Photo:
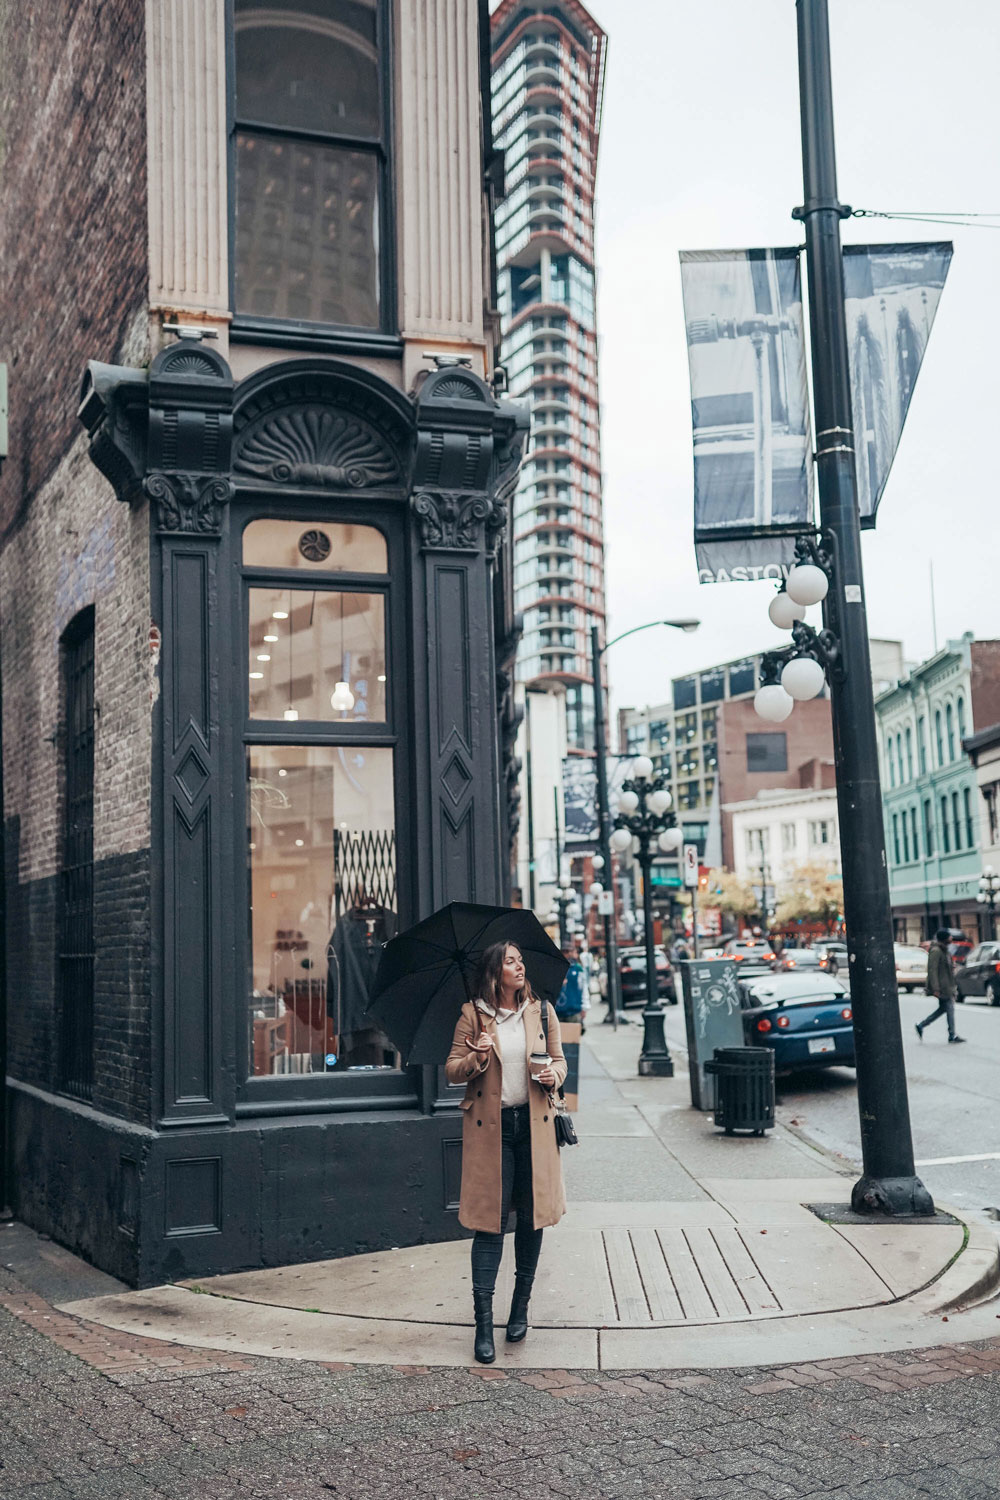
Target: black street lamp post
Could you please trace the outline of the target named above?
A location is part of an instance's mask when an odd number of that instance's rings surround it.
[[[989,931],[987,935],[987,940],[996,941],[996,925],[995,914],[997,901],[1000,896],[1000,877],[996,873],[991,865],[987,865],[984,870],[979,882],[979,890],[977,894],[977,901],[988,909],[989,919]]]
[[[854,1024],[863,1175],[853,1188],[852,1205],[856,1212],[922,1216],[933,1212],[933,1200],[915,1170],[895,972],[862,564],[840,226],[850,210],[838,201],[834,137],[827,0],[797,0],[799,69],[804,201],[793,215],[804,223],[808,272],[816,450],[821,522],[812,560],[830,579],[824,606],[824,629],[807,642],[798,627],[793,630],[797,656],[811,656],[826,672],[830,683],[847,929],[850,936],[850,986]],[[812,667],[798,662],[781,677],[787,688]]]
[[[647,757],[639,757],[634,761],[632,777],[624,782],[611,842],[621,853],[637,840],[637,857],[642,876],[645,950],[646,958],[646,1006],[643,1012],[644,1036],[638,1066],[639,1076],[673,1076],[674,1068],[664,1034],[664,1009],[660,1001],[657,975],[652,900],[652,867],[657,851],[674,852],[680,847],[682,836],[670,807],[671,795],[662,776],[654,777],[652,763]]]
[[[594,695],[594,706],[598,841],[604,875],[611,895],[611,912],[604,917],[605,951],[608,1013],[604,1020],[616,1026],[626,1020],[620,1002],[620,977],[618,965],[615,900],[616,890],[611,845],[611,820],[607,778],[607,744],[601,664],[601,659],[608,648],[628,636],[657,625],[669,626],[689,633],[699,628],[699,620],[687,619],[653,621],[624,632],[601,646],[599,626],[591,626],[591,660]]]

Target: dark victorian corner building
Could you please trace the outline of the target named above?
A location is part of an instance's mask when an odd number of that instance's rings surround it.
[[[141,128],[147,147],[131,178],[117,235],[133,234],[137,265],[102,292],[107,316],[82,321],[72,341],[85,375],[76,437],[61,411],[49,464],[7,480],[0,571],[6,874],[7,1199],[19,1216],[134,1285],[455,1236],[461,1140],[456,1099],[439,1068],[408,1068],[365,1012],[382,942],[449,899],[507,900],[518,809],[510,512],[528,414],[495,392],[487,14],[472,0],[435,8],[416,0],[301,0],[294,8],[218,0],[118,3],[129,37],[110,135]],[[12,381],[12,451],[53,396],[43,361],[28,354]],[[98,285],[109,246],[87,219],[74,228]]]

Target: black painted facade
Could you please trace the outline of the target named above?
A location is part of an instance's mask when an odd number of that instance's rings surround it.
[[[92,1102],[68,1099],[53,1084],[52,1045],[41,1016],[10,1021],[10,1200],[16,1213],[134,1285],[456,1237],[461,1134],[455,1095],[436,1068],[334,1078],[326,1074],[253,1078],[247,1038],[248,975],[245,768],[245,647],[241,621],[240,547],[244,522],[254,516],[357,522],[376,516],[390,543],[389,615],[396,649],[394,745],[399,925],[406,926],[451,899],[502,900],[509,892],[509,845],[516,829],[515,712],[509,670],[516,637],[504,535],[527,417],[464,367],[452,366],[425,374],[411,398],[354,365],[322,356],[280,361],[235,386],[224,359],[200,342],[182,340],[161,352],[147,372],[94,364],[88,371],[81,410],[94,458],[124,504],[150,506],[151,607],[163,639],[153,729],[151,849],[95,868],[96,1027],[112,1028],[117,1066],[95,1080]],[[7,828],[7,943],[45,969],[55,920],[55,881],[18,886],[17,828]],[[53,974],[31,974],[30,993],[52,994]]]

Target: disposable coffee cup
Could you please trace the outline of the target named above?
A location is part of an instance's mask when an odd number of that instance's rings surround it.
[[[529,1065],[532,1077],[536,1079],[551,1063],[551,1059],[547,1052],[533,1052],[530,1056]]]

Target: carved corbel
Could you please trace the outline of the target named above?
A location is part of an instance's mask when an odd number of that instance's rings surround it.
[[[90,454],[96,466],[107,476],[120,500],[134,505],[145,496],[153,503],[156,528],[165,532],[217,533],[233,488],[230,476],[232,440],[233,379],[225,360],[196,340],[180,340],[161,351],[147,371],[90,361],[83,384],[79,415],[90,436]]]
[[[492,559],[509,515],[509,499],[515,485],[523,436],[528,424],[527,408],[521,403],[496,400],[489,386],[471,371],[461,367],[447,367],[425,375],[416,393],[417,437],[413,476],[413,508],[420,521],[424,548],[481,549]]]

